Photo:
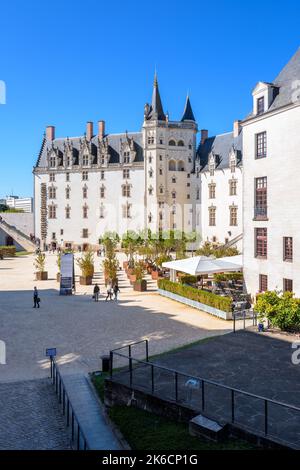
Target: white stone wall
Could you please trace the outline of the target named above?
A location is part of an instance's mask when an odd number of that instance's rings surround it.
[[[293,289],[296,296],[300,297],[300,218],[298,212],[300,196],[300,106],[293,106],[283,109],[266,116],[261,116],[243,124],[243,155],[244,177],[244,271],[246,288],[253,296],[259,291],[259,274],[268,274],[268,290],[283,289],[283,278],[293,279]],[[267,176],[267,191],[268,221],[253,221],[254,213],[254,178]],[[254,227],[266,227],[268,231],[268,252],[267,259],[258,259],[254,257]],[[255,159],[255,134],[267,131],[267,158]],[[293,237],[293,262],[283,261],[283,240],[284,236]]]
[[[237,166],[233,174],[229,168],[221,169],[216,168],[212,177],[208,171],[201,172],[201,212],[202,216],[201,231],[203,241],[212,241],[215,236],[218,243],[225,243],[226,239],[229,241],[240,235],[243,231],[243,215],[242,204],[243,186],[242,170],[241,166]],[[230,207],[234,204],[237,208],[237,226],[230,226]],[[216,206],[216,226],[209,226],[209,206]],[[237,190],[236,195],[231,196],[229,190],[229,181],[233,178],[237,180]],[[209,199],[209,183],[215,183],[215,198]],[[242,239],[236,246],[242,252]]]

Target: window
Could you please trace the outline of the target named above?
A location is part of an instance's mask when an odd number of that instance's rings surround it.
[[[153,171],[151,168],[149,171],[149,177],[152,178],[153,176]]]
[[[105,209],[103,204],[101,204],[100,209],[100,218],[104,218],[105,216]]]
[[[257,99],[257,113],[258,115],[263,114],[265,110],[264,97],[261,97]]]
[[[163,145],[163,140],[164,139],[160,138],[160,145]]]
[[[66,182],[69,182],[70,180],[70,173],[67,172],[66,175]]]
[[[50,186],[49,189],[49,199],[55,199],[56,197],[56,188],[52,186]]]
[[[176,178],[174,175],[172,178],[172,183],[176,183]]]
[[[259,277],[259,292],[266,292],[268,289],[268,276],[263,274],[260,274]]]
[[[103,180],[105,179],[105,173],[106,172],[102,171],[100,173],[100,179]]]
[[[159,155],[159,161],[162,161],[163,159],[162,155]]]
[[[169,163],[169,171],[176,171],[176,164],[174,160],[170,160]]]
[[[190,194],[187,194],[187,199],[190,199]]]
[[[149,164],[153,163],[152,162],[152,156],[150,155],[148,159]]]
[[[88,206],[86,205],[82,207],[83,211],[83,218],[86,218],[84,219],[88,218]]]
[[[209,226],[215,226],[216,224],[216,208],[214,207],[209,207]]]
[[[163,173],[163,171],[161,167],[159,170],[159,175],[162,175]]]
[[[123,172],[123,179],[129,179],[130,177],[130,170],[128,169],[124,169]]]
[[[105,198],[105,188],[103,185],[100,189],[100,198]]]
[[[131,218],[131,204],[127,204],[123,206],[122,209],[123,214],[123,218]]]
[[[88,189],[87,186],[85,186],[82,188],[83,198],[87,198]]]
[[[196,200],[199,200],[200,198],[200,190],[201,189],[197,188],[196,193]]]
[[[89,155],[84,154],[83,157],[83,166],[87,166],[89,163]]]
[[[180,146],[184,146],[184,142],[181,140],[179,140],[177,145]]]
[[[208,185],[209,191],[209,199],[214,199],[215,197],[216,192],[215,191],[216,185],[215,183],[211,183]]]
[[[65,215],[66,219],[70,219],[70,215],[71,209],[68,205],[65,209]]]
[[[233,206],[229,208],[230,210],[230,226],[237,226],[237,209],[238,211],[237,207]]]
[[[160,186],[159,190],[160,194],[163,194],[164,193],[164,189],[163,186]]]
[[[235,179],[231,179],[233,180],[229,180],[229,194],[230,196],[234,196],[237,195],[237,180]]]
[[[293,260],[293,238],[291,237],[283,237],[283,260],[286,261],[292,262]]]
[[[185,166],[183,161],[179,161],[178,164],[178,171],[183,171],[185,170]]]
[[[64,233],[64,230],[62,228],[60,231],[60,232],[61,237]]]
[[[56,240],[56,233],[54,232],[52,232],[52,240]]]
[[[148,189],[148,192],[150,196],[153,194],[153,189],[151,185]]]
[[[148,143],[149,145],[154,144],[154,136],[148,136]]]
[[[88,229],[87,228],[83,228],[82,231],[82,238],[88,238]]]
[[[190,174],[188,172],[187,177],[188,178],[190,178]]]
[[[191,151],[192,148],[192,145],[190,143],[188,147]]]
[[[172,191],[172,193],[171,194],[173,199],[177,198],[176,197],[176,191]]]
[[[55,180],[55,173],[50,173],[49,176],[49,180],[50,182],[54,182]]]
[[[130,162],[130,153],[131,152],[127,151],[125,152],[124,153],[124,164],[129,164]]]
[[[231,173],[234,173],[236,168],[236,160],[235,156],[232,156],[230,160],[230,169]]]
[[[187,187],[190,187],[190,182],[187,182]]]
[[[170,140],[169,142],[169,146],[175,146],[176,144],[177,143],[173,140]]]
[[[211,159],[209,165],[209,170],[210,176],[214,176],[215,167],[215,163],[213,159]]]
[[[255,228],[255,257],[263,258],[267,258],[267,228]]]
[[[56,158],[55,156],[51,156],[49,161],[49,165],[51,168],[55,168],[56,164]]]
[[[101,155],[100,161],[101,165],[104,165],[105,163],[105,155]]]
[[[283,292],[293,292],[293,280],[291,279],[285,279],[284,277],[283,282]]]
[[[261,132],[263,133],[256,134],[256,157],[257,159],[261,158],[265,158],[267,155],[267,133],[265,132]]]
[[[66,187],[65,191],[66,197],[66,199],[70,199],[70,187]]]
[[[83,181],[87,181],[88,179],[88,172],[87,171],[83,171],[82,174],[82,179]]]
[[[125,197],[130,197],[131,195],[131,189],[130,185],[126,184],[128,185],[123,185],[122,188],[122,196]]]
[[[148,218],[148,222],[151,223],[153,218],[151,213],[149,213]]]
[[[254,218],[257,219],[263,219],[267,217],[267,177],[258,177],[260,178],[255,178],[255,203]]]
[[[52,205],[51,204],[48,208],[49,219],[55,219],[56,217],[56,206]]]

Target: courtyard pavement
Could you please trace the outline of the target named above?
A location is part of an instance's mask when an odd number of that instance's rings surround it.
[[[232,330],[232,324],[160,296],[156,292],[156,282],[149,281],[149,293],[134,292],[122,270],[119,274],[121,292],[119,302],[104,302],[105,289],[103,285],[101,258],[95,257],[96,265],[96,277],[99,281],[102,294],[98,303],[92,301],[93,286],[77,286],[77,293],[73,296],[59,296],[58,292],[56,255],[46,254],[46,267],[49,277],[48,281],[34,281],[34,255],[0,260],[0,339],[5,341],[7,350],[7,365],[0,365],[0,382],[4,382],[47,377],[49,373],[48,361],[45,357],[45,348],[56,346],[59,360],[63,373],[88,372],[101,369],[99,357],[112,349],[136,341],[147,338],[151,341],[151,353],[156,354],[204,338],[226,333]],[[41,309],[32,309],[32,290],[36,284],[41,300]]]

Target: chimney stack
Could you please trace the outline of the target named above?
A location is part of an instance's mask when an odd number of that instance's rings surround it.
[[[93,136],[93,122],[89,122],[91,121],[87,122],[86,127],[86,138],[88,141],[92,141],[91,140]]]
[[[103,138],[105,134],[105,121],[101,120],[99,121],[98,122],[98,131],[99,139],[103,139]]]
[[[49,141],[53,141],[55,138],[55,127],[53,126],[47,126],[46,129],[46,139]]]
[[[241,121],[239,120],[235,120],[233,126],[233,134],[234,138],[237,138],[239,136],[241,129]]]
[[[202,129],[201,132],[201,138],[200,143],[201,145],[204,144],[204,143],[208,137],[208,130],[204,129]]]

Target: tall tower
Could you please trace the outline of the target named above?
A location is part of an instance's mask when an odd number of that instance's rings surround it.
[[[170,121],[168,115],[164,113],[156,75],[155,73],[151,105],[146,104],[144,110],[143,134],[145,161],[145,226],[155,232],[162,229],[166,230],[170,229],[187,231],[192,223],[192,209],[193,198],[191,178],[196,150],[196,141],[197,127],[190,102],[189,97],[187,97],[181,121]],[[191,223],[187,222],[190,216]]]

